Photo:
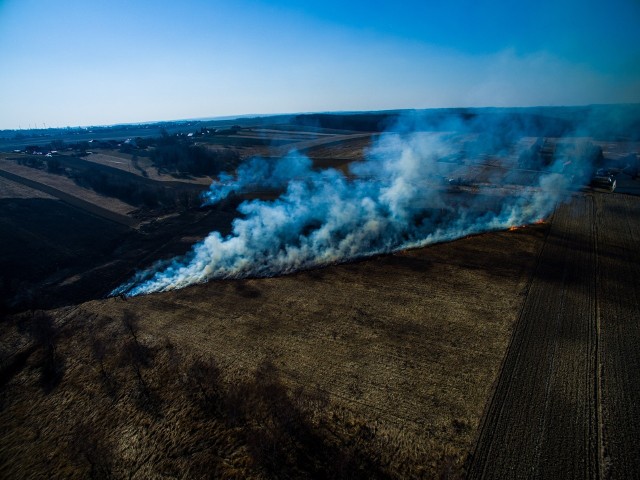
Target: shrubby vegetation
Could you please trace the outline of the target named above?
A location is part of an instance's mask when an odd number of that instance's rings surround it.
[[[134,181],[126,181],[120,178],[110,175],[95,168],[90,168],[84,171],[80,172],[75,171],[69,176],[78,184],[84,187],[92,189],[98,193],[108,196],[114,197],[134,205],[143,205],[149,207],[155,207],[162,203],[163,198],[163,189],[143,186]]]
[[[101,194],[117,198],[133,205],[153,208],[162,206],[167,207],[191,208],[200,204],[198,192],[182,190],[177,191],[172,189],[146,185],[134,180],[129,180],[117,175],[111,175],[96,168],[90,168],[83,171],[74,171],[69,175],[76,183],[84,187],[92,189]]]
[[[29,156],[30,157],[20,157],[16,160],[18,164],[32,168],[39,169],[43,169],[45,165],[45,161],[42,158]]]
[[[200,176],[209,175],[216,175],[222,171],[236,166],[240,160],[237,152],[227,149],[214,151],[199,145],[193,145],[191,139],[183,135],[171,136],[163,129],[161,137],[153,139],[140,139],[136,141],[139,148],[155,147],[150,150],[150,158],[159,171],[175,174]]]
[[[23,157],[18,157],[17,160],[18,164],[32,168],[39,169],[46,169],[49,173],[58,174],[62,174],[66,172],[62,167],[61,163],[59,159],[55,157],[47,157],[43,158],[38,156],[25,156]]]
[[[173,174],[192,175],[196,176],[213,175],[217,175],[222,171],[233,167],[239,163],[239,156],[237,152],[228,149],[216,151],[213,151],[202,146],[191,145],[184,143],[174,143],[176,144],[159,145],[151,151],[150,157],[154,165],[161,171]]]

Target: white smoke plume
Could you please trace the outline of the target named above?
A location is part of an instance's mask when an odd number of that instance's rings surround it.
[[[527,224],[548,216],[558,202],[567,196],[572,177],[552,172],[561,168],[560,163],[534,175],[531,184],[510,189],[488,187],[484,193],[462,186],[451,187],[445,179],[453,164],[441,161],[460,153],[460,138],[450,134],[424,133],[389,133],[381,136],[361,163],[353,165],[349,177],[334,169],[315,171],[309,158],[295,153],[275,162],[257,158],[250,160],[238,169],[236,175],[222,174],[206,194],[206,203],[215,204],[233,192],[239,193],[260,187],[281,188],[285,191],[275,201],[247,200],[237,208],[241,215],[233,221],[231,234],[223,236],[217,231],[211,233],[185,256],[158,263],[141,272],[111,293],[132,296],[181,288],[213,279],[274,276],[374,255],[451,240],[473,234]],[[454,165],[458,170],[470,167]]]
[[[204,195],[206,205],[212,205],[219,202],[233,193],[240,193],[259,188],[284,188],[292,178],[302,177],[308,173],[312,166],[311,160],[306,157],[292,153],[275,163],[259,157],[254,157],[239,166],[235,176],[223,172]]]

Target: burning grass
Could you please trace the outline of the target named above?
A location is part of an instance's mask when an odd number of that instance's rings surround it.
[[[212,269],[230,261],[250,269],[278,257],[273,252],[290,254],[324,228],[330,249],[352,235],[379,231],[380,235],[344,243],[346,254],[315,263],[293,261],[282,271],[265,270],[265,276],[292,271],[284,277],[216,280],[181,290],[129,298],[109,298],[35,315],[28,313],[1,324],[3,385],[0,418],[8,433],[0,439],[1,472],[10,478],[29,472],[36,476],[156,477],[177,476],[234,478],[309,477],[328,475],[338,478],[430,478],[462,475],[479,425],[548,226],[532,224],[511,233],[498,230],[531,222],[555,206],[556,197],[544,196],[549,192],[563,194],[562,175],[528,171],[512,184],[498,188],[494,175],[482,176],[482,189],[461,177],[454,190],[442,178],[469,166],[466,158],[432,155],[416,142],[389,163],[383,155],[358,174],[320,174],[313,163],[295,164],[281,176],[267,175],[280,191],[297,190],[302,215],[283,199],[272,198],[271,211],[264,201],[249,202],[235,223],[245,230],[229,232],[232,216],[218,205],[209,210],[219,217],[206,226],[236,251],[211,261],[218,248],[198,250],[149,272],[181,273],[193,265],[191,280],[204,281],[225,276],[208,275]],[[110,274],[83,277],[74,284],[114,285],[132,265],[185,252],[170,245],[175,239],[204,237],[201,227],[188,234],[198,218],[179,218],[171,229],[167,220],[139,243],[121,243],[117,255],[127,256],[125,264]],[[448,227],[478,224],[482,227],[456,230],[465,240],[416,249],[432,227]],[[504,205],[533,208],[524,215],[501,216]],[[307,192],[337,194],[322,203]],[[491,158],[493,171],[508,171],[497,158]],[[301,272],[300,268],[341,262],[350,262]],[[235,201],[255,194],[239,187]],[[381,228],[399,218],[403,222],[399,228]],[[354,223],[332,222],[342,214]],[[425,162],[435,169],[423,178]],[[44,330],[31,328],[45,317]],[[362,259],[370,253],[399,252]],[[299,229],[288,227],[301,218]],[[264,248],[263,239],[277,242]]]
[[[268,202],[256,200],[241,204],[230,235],[224,236],[214,230],[183,257],[159,262],[139,272],[111,293],[132,296],[176,289],[216,279],[269,277],[452,240],[470,235],[530,223],[551,213],[556,204],[568,198],[569,178],[559,173],[540,172],[532,178],[532,188],[513,189],[511,193],[460,189],[460,185],[467,185],[464,174],[454,184],[454,192],[433,183],[443,169],[441,159],[453,155],[459,146],[449,135],[420,132],[405,135],[383,135],[364,161],[352,164],[349,178],[333,168],[315,172],[311,158],[295,153],[276,160],[255,158],[242,164],[234,174],[222,173],[206,194],[206,204],[215,205],[232,195],[243,194],[261,188],[278,189],[283,192],[276,200]],[[473,170],[477,167],[459,166],[459,170]]]
[[[529,225],[520,225],[512,226],[508,228],[508,231],[514,231],[525,228],[528,226],[533,225],[542,225],[548,222],[544,219],[539,219]]]

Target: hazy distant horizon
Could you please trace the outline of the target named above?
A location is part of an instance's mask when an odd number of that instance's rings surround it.
[[[181,119],[274,115],[283,112],[343,112],[438,108],[570,106],[640,102],[640,3],[633,0],[607,2],[550,1],[514,8],[512,3],[462,0],[449,2],[369,2],[295,2],[291,0],[186,0],[182,2],[90,2],[30,0],[0,0],[0,61],[4,69],[0,81],[0,129],[25,129],[32,125],[52,127],[134,124]]]
[[[153,120],[126,122],[118,122],[110,124],[93,124],[57,126],[47,125],[23,125],[18,128],[12,128],[0,129],[0,132],[8,132],[31,131],[55,129],[68,129],[109,128],[121,126],[141,126],[168,123],[205,122],[217,122],[230,121],[236,119],[249,119],[254,118],[259,119],[273,117],[280,117],[323,114],[332,115],[401,113],[410,112],[424,112],[442,110],[463,110],[467,111],[500,110],[508,111],[512,110],[559,109],[610,107],[640,107],[640,102],[634,103],[594,104],[566,105],[545,105],[500,107],[492,106],[468,107],[469,106],[459,107],[415,108],[371,110],[312,111],[298,112],[253,113],[238,115],[227,115]]]
[[[400,114],[412,112],[425,112],[442,110],[478,112],[492,110],[508,112],[509,111],[545,109],[576,109],[630,107],[638,107],[640,114],[640,102],[634,103],[591,104],[569,105],[545,105],[523,106],[510,106],[506,107],[490,106],[471,107],[467,106],[459,107],[413,108],[374,110],[309,111],[301,112],[251,113],[245,114],[166,119],[126,122],[118,122],[110,124],[93,124],[57,126],[47,125],[30,125],[14,128],[0,129],[0,132],[16,132],[25,131],[77,129],[104,128],[112,128],[122,126],[152,126],[167,123],[210,122],[220,122],[245,119],[266,119],[272,117],[291,117],[309,115],[345,115],[399,113]]]

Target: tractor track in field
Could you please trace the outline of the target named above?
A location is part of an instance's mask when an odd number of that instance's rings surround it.
[[[598,220],[598,243],[600,250],[598,296],[600,301],[601,322],[600,357],[603,461],[602,468],[603,478],[640,478],[640,389],[640,356],[638,347],[640,336],[640,226],[638,220],[640,216],[640,203],[637,197],[622,195],[597,198],[596,209]]]
[[[640,229],[637,222],[640,212],[640,198],[622,195],[591,194],[574,196],[570,203],[558,206],[542,250],[491,400],[486,412],[468,473],[468,478],[640,478],[640,450],[635,439],[640,438],[640,357],[638,353],[640,306]]]

